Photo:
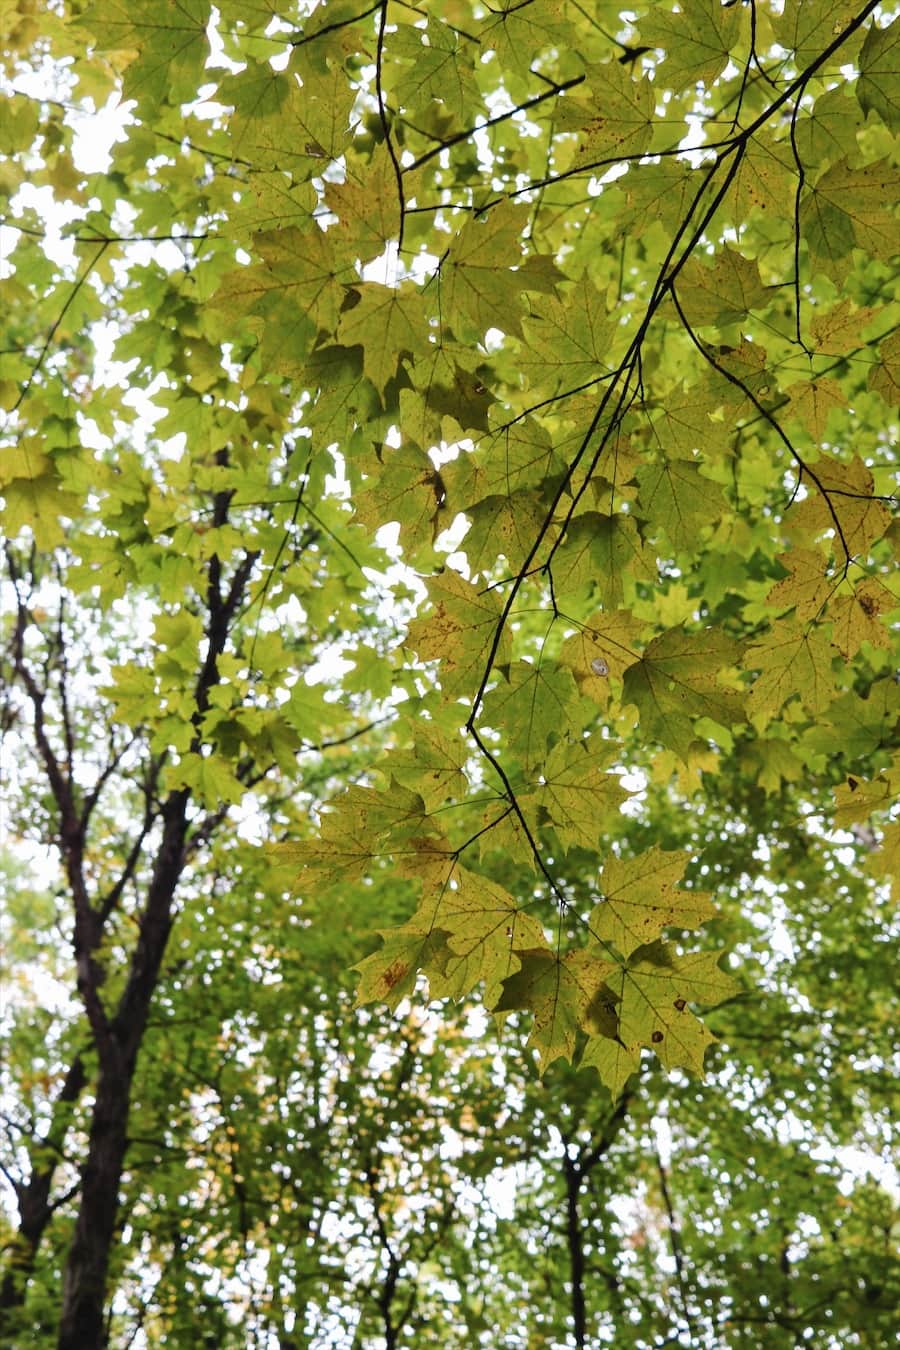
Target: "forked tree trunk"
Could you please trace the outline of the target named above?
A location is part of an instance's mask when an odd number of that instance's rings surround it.
[[[57,1350],[103,1350],[107,1343],[105,1316],[107,1274],[119,1207],[119,1189],[126,1155],[128,1118],[135,1066],[171,927],[174,896],[185,861],[187,791],[182,790],[171,795],[163,809],[164,826],[126,986],[99,1049],[100,1065],[75,1229],[66,1264]]]

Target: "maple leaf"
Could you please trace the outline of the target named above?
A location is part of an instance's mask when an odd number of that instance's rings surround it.
[[[425,935],[414,929],[400,927],[381,931],[382,945],[379,949],[353,967],[360,975],[356,995],[356,1008],[371,1002],[384,1002],[392,1009],[396,1009],[401,1000],[414,992],[418,972],[443,947],[443,935],[433,934]]]
[[[739,11],[724,8],[717,0],[684,0],[678,11],[667,11],[658,7],[641,20],[638,30],[641,42],[665,50],[666,58],[661,67],[661,77],[677,90],[700,81],[709,83],[723,70],[728,61],[731,48],[737,40],[740,27]]]
[[[601,706],[606,706],[614,695],[613,690],[620,685],[625,672],[639,657],[640,638],[646,627],[645,623],[626,610],[610,611],[602,610],[591,617],[582,629],[565,639],[560,649],[559,660],[570,668],[580,689]]]
[[[300,882],[309,881],[316,885],[358,881],[368,874],[375,859],[414,834],[425,829],[426,813],[422,796],[395,783],[387,793],[372,788],[353,786],[332,801],[322,815],[318,837],[296,843],[277,846],[274,851],[279,858],[298,867]]]
[[[832,702],[822,715],[819,724],[808,732],[805,741],[812,749],[831,753],[835,744],[840,743],[852,760],[867,756],[891,743],[895,735],[900,717],[900,686],[891,677],[874,681],[865,699],[854,691],[848,691]]]
[[[818,377],[807,381],[801,381],[787,387],[784,391],[790,401],[789,414],[803,424],[816,442],[825,440],[830,414],[847,406],[847,398],[841,386],[835,381],[826,377]]]
[[[694,721],[706,717],[725,728],[743,719],[743,695],[722,686],[718,676],[723,669],[737,664],[741,653],[740,643],[713,629],[693,634],[679,626],[653,639],[638,662],[629,667],[624,674],[624,699],[638,707],[643,735],[670,747],[686,762],[695,735]]]
[[[338,223],[329,229],[332,246],[338,249],[341,256],[357,257],[365,264],[382,255],[388,242],[394,239],[399,227],[399,208],[396,179],[392,161],[386,148],[378,147],[369,162],[352,159],[348,154],[346,180],[342,183],[327,182],[325,198],[328,207],[338,218]]]
[[[619,775],[605,771],[616,759],[615,747],[595,734],[581,740],[562,738],[548,752],[541,767],[541,788],[534,796],[545,813],[564,849],[576,847],[596,849],[601,832],[614,824],[621,805],[631,793],[621,786]]]
[[[396,372],[401,355],[410,357],[426,345],[430,330],[429,314],[419,288],[409,283],[387,287],[374,281],[359,286],[349,294],[359,297],[351,308],[344,308],[337,330],[337,339],[348,345],[361,345],[363,353],[363,370],[381,394]]]
[[[840,557],[845,551],[851,557],[867,554],[870,546],[884,535],[891,523],[891,514],[885,503],[873,497],[873,475],[859,456],[845,463],[835,457],[822,455],[815,465],[815,489],[803,500],[793,505],[785,516],[788,528],[815,537],[839,527],[840,537],[834,548]]]
[[[648,419],[648,435],[667,460],[677,457],[691,461],[699,451],[706,459],[726,451],[728,443],[727,429],[723,422],[712,419],[719,406],[719,400],[708,386],[693,386],[689,388],[681,384],[667,395],[662,407],[653,410],[652,421]]]
[[[398,447],[383,446],[376,449],[369,461],[356,461],[357,467],[365,468],[366,476],[363,486],[354,498],[354,520],[371,530],[391,521],[399,522],[404,550],[411,555],[433,543],[443,521],[444,492],[440,476],[429,456],[412,444]]]
[[[442,470],[448,493],[457,509],[466,509],[472,504],[494,496],[508,495],[534,487],[553,477],[564,468],[564,461],[553,445],[548,430],[534,419],[526,418],[511,425],[507,423],[489,431],[477,440],[474,451],[459,456]]]
[[[462,545],[472,570],[489,576],[495,569],[499,555],[506,558],[509,571],[514,574],[519,571],[533,546],[534,540],[546,516],[546,506],[534,492],[524,491],[485,497],[465,509],[470,523]]]
[[[421,720],[416,725],[412,747],[403,750],[393,749],[385,762],[384,771],[412,790],[419,788],[426,810],[430,812],[448,800],[464,797],[467,787],[465,767],[470,758],[470,750],[462,738],[449,736],[435,721]]]
[[[90,30],[96,50],[125,56],[122,86],[124,96],[135,101],[144,116],[152,117],[157,105],[170,101],[177,104],[192,97],[201,79],[208,52],[206,32],[209,12],[203,0],[184,0],[176,8],[162,0],[137,6],[121,0],[104,0],[85,9],[75,20]]]
[[[391,57],[406,64],[395,66],[394,92],[400,103],[420,107],[429,100],[436,100],[445,105],[453,114],[456,122],[465,122],[482,102],[467,46],[461,45],[458,36],[451,27],[429,16],[426,26],[421,28],[399,23],[391,39]]]
[[[317,325],[330,330],[336,328],[348,283],[356,278],[352,261],[342,263],[335,255],[332,242],[316,225],[303,231],[295,226],[254,234],[253,245],[264,261],[260,264],[237,268],[226,275],[212,303],[214,310],[221,314],[221,327],[233,326],[235,314],[255,315],[259,317],[258,332],[274,319],[278,325],[278,344],[283,348],[297,333],[296,350],[301,358],[315,337]]]
[[[783,13],[774,20],[773,27],[778,41],[787,49],[794,51],[798,64],[803,67],[831,46],[835,38],[847,28],[851,19],[851,14],[840,0],[818,0],[818,3],[786,7]],[[861,40],[858,32],[839,48],[840,58],[832,54],[832,61],[848,59]]]
[[[501,668],[504,677],[485,698],[485,716],[490,721],[507,727],[507,744],[510,754],[519,760],[526,771],[534,770],[545,758],[548,738],[566,728],[579,729],[585,719],[574,680],[568,670],[548,662],[535,663],[523,660]]]
[[[856,167],[845,159],[829,167],[816,182],[801,210],[801,226],[814,256],[827,270],[841,259],[855,246],[863,248],[874,257],[888,260],[896,251],[897,224],[893,204],[897,199],[900,176],[888,161]]]
[[[629,859],[610,858],[604,866],[600,882],[603,898],[591,912],[588,922],[591,935],[598,940],[613,942],[626,958],[637,948],[655,941],[665,927],[697,928],[715,915],[716,910],[705,893],[674,888],[682,876],[690,856],[683,852],[667,853],[654,847],[637,857]]]
[[[561,132],[577,131],[578,139],[572,160],[567,153],[561,157],[567,169],[588,165],[617,155],[642,155],[647,149],[653,137],[654,95],[649,77],[634,79],[619,62],[586,65],[585,84],[557,104],[556,125]]]
[[[882,774],[872,781],[865,781],[853,775],[848,775],[845,782],[834,788],[835,807],[833,816],[836,827],[844,828],[852,824],[866,822],[874,812],[890,806],[897,797],[896,785],[890,778]]]
[[[824,556],[818,549],[797,549],[777,555],[777,561],[788,570],[788,576],[775,584],[765,597],[768,605],[780,608],[794,608],[797,619],[806,620],[817,616],[835,589],[835,581],[829,577]]]
[[[783,705],[796,696],[811,713],[818,713],[826,706],[831,696],[832,680],[831,672],[836,650],[819,629],[798,623],[795,619],[785,618],[773,624],[770,633],[748,648],[746,655],[746,667],[760,671],[747,697],[747,714],[753,717],[761,716],[766,721],[780,711]]]
[[[234,155],[255,165],[300,179],[319,171],[342,154],[350,139],[350,122],[354,99],[340,68],[316,70],[298,53],[286,71],[274,71],[268,61],[251,61],[240,76],[227,76],[220,82],[217,98],[232,107],[230,128]]]
[[[736,979],[719,969],[719,953],[703,952],[679,955],[658,942],[638,949],[627,963],[608,976],[606,982],[617,999],[619,1038],[625,1046],[641,1045],[652,1048],[666,1068],[685,1067],[702,1076],[705,1050],[716,1039],[705,1025],[687,1008],[688,1002],[712,1006],[739,993]]]
[[[874,21],[866,36],[859,57],[859,79],[856,86],[857,97],[864,112],[876,111],[886,124],[894,131],[900,130],[900,34],[900,19],[895,18],[886,28],[880,29]]]
[[[868,869],[875,878],[885,881],[890,885],[894,901],[900,900],[900,820],[885,826],[882,833],[881,847],[868,858]]]
[[[553,585],[559,597],[587,595],[596,590],[606,607],[617,608],[632,598],[636,581],[653,581],[656,576],[656,563],[654,554],[640,537],[635,519],[625,514],[608,515],[595,512],[586,512],[573,520],[567,529],[552,564]]]
[[[637,510],[649,520],[659,524],[677,550],[695,547],[698,534],[704,527],[713,527],[721,517],[725,506],[722,491],[718,484],[703,476],[698,465],[685,459],[677,458],[645,465],[636,472],[639,489]]]
[[[449,698],[466,693],[480,679],[486,659],[494,648],[495,665],[508,664],[511,645],[509,629],[499,627],[500,601],[492,591],[480,591],[451,568],[429,580],[428,591],[433,611],[410,624],[405,645],[416,652],[421,660],[440,660],[439,676],[443,690]]]
[[[484,981],[486,1005],[491,1006],[503,980],[519,969],[519,951],[547,947],[542,925],[500,885],[460,865],[454,855],[427,848],[418,855],[408,854],[402,866],[409,875],[414,871],[423,884],[420,906],[405,927],[427,936],[439,930],[446,934],[446,952],[436,973],[426,967],[435,997],[463,995]]]
[[[518,364],[530,387],[554,394],[562,390],[572,390],[597,377],[609,366],[616,330],[614,319],[608,313],[603,295],[585,281],[561,297],[549,296],[531,299],[529,312],[523,317],[522,326],[524,338]]]
[[[528,213],[527,205],[505,201],[491,211],[484,221],[470,217],[459,231],[441,268],[441,310],[445,323],[461,338],[471,335],[479,339],[490,327],[520,336],[525,309],[524,290],[552,290],[555,280],[562,280],[561,274],[551,267],[545,276],[524,266],[520,242]]]
[[[604,1086],[608,1089],[614,1101],[619,1099],[629,1078],[640,1069],[641,1051],[639,1044],[626,1046],[618,1038],[596,1035],[589,1037],[579,1062],[580,1067],[596,1069]]]
[[[478,36],[479,44],[483,51],[493,50],[500,67],[510,75],[527,76],[536,57],[548,48],[564,50],[571,45],[572,30],[563,15],[559,3],[522,4],[520,0],[498,0],[482,18]]]
[[[879,312],[879,307],[865,306],[858,307],[848,298],[844,298],[826,311],[815,311],[810,321],[810,335],[816,350],[823,354],[837,356],[846,354],[864,345],[863,332]]]
[[[710,267],[694,259],[690,260],[679,276],[677,288],[679,301],[692,327],[710,324],[727,325],[745,318],[751,309],[757,308],[766,301],[766,290],[762,283],[757,262],[744,257],[740,252],[725,246]]]
[[[868,383],[869,388],[881,395],[885,402],[893,409],[900,403],[900,331],[896,331],[885,338],[880,345],[880,362],[870,371]]]
[[[829,606],[828,617],[832,622],[832,640],[840,652],[847,658],[853,658],[864,641],[877,648],[889,649],[892,645],[887,623],[881,618],[900,607],[900,600],[877,577],[869,577],[856,586],[852,595],[841,595]]]
[[[533,1026],[527,1043],[539,1050],[541,1073],[557,1058],[572,1059],[578,1032],[585,1023],[590,1006],[596,1001],[614,998],[605,981],[617,970],[614,963],[583,951],[568,953],[561,959],[548,949],[525,950],[520,953],[521,969],[504,979],[501,995],[493,1008],[494,1013],[516,1010],[528,1010],[534,1014]]]

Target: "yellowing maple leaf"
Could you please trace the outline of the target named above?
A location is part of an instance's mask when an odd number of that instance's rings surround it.
[[[605,981],[616,969],[614,963],[584,951],[569,952],[562,959],[547,949],[520,952],[521,969],[504,980],[500,998],[494,1005],[494,1012],[524,1009],[535,1015],[528,1043],[539,1050],[541,1073],[557,1058],[572,1059],[578,1031],[584,1026],[591,1005],[607,996],[611,1003],[613,996],[605,987]]]
[[[560,649],[559,660],[571,670],[580,689],[604,708],[620,687],[625,670],[639,659],[640,638],[647,625],[627,610],[601,611],[594,615],[582,629],[565,639]]]
[[[444,494],[440,476],[429,456],[415,446],[407,444],[399,447],[382,446],[375,449],[370,461],[355,465],[365,468],[366,476],[362,487],[354,496],[354,521],[373,530],[386,523],[396,521],[401,525],[401,541],[405,552],[412,557],[419,549],[432,544],[443,520]]]
[[[411,622],[405,645],[416,652],[422,660],[440,660],[439,677],[443,690],[448,697],[470,694],[478,685],[487,660],[493,650],[496,665],[508,663],[511,644],[508,628],[499,629],[500,603],[495,592],[478,589],[451,568],[429,580],[428,591],[432,606],[431,612]]]
[[[777,561],[788,570],[789,575],[774,585],[766,596],[767,604],[780,608],[794,607],[797,619],[804,620],[816,617],[835,589],[836,582],[828,575],[826,558],[820,550],[800,548],[777,555]]]
[[[828,617],[832,623],[832,635],[835,646],[848,658],[852,658],[866,640],[876,648],[891,649],[892,640],[888,624],[882,617],[896,610],[900,604],[900,600],[876,576],[865,579],[854,588],[853,595],[839,595],[828,607]]]
[[[544,811],[564,849],[576,847],[596,848],[601,833],[615,822],[621,805],[631,793],[621,786],[619,775],[605,771],[616,759],[615,745],[595,734],[581,740],[562,738],[550,749],[541,767],[542,785],[534,796]]]
[[[885,28],[880,28],[874,21],[867,34],[860,53],[859,64],[860,74],[856,89],[860,105],[865,112],[876,111],[893,131],[900,131],[900,19],[896,18]]]
[[[847,406],[847,397],[838,382],[823,375],[812,379],[792,384],[784,391],[789,399],[789,415],[801,422],[817,443],[825,440],[830,413]]]
[[[355,1000],[356,1008],[371,1002],[383,1002],[395,1010],[401,999],[413,992],[418,971],[441,950],[444,944],[444,934],[423,934],[419,931],[405,927],[379,931],[379,935],[383,940],[381,948],[351,968],[361,973]]]
[[[869,388],[878,393],[893,412],[900,403],[900,329],[883,338],[880,347],[880,360],[870,372],[868,382]]]
[[[748,649],[746,656],[746,667],[760,671],[747,698],[747,714],[754,717],[762,715],[765,720],[779,712],[784,704],[796,695],[811,713],[817,714],[829,703],[832,692],[832,663],[836,654],[833,646],[818,628],[800,624],[791,617],[776,621],[768,634]]]
[[[862,306],[858,307],[848,298],[844,298],[825,311],[815,310],[810,321],[810,333],[813,346],[819,353],[835,356],[844,355],[865,345],[862,332],[879,312],[879,307]]]
[[[589,1037],[579,1062],[581,1068],[595,1068],[614,1101],[620,1097],[628,1079],[640,1069],[641,1049],[639,1044],[625,1045],[616,1037],[594,1035]]]
[[[725,7],[716,0],[684,0],[677,11],[670,11],[656,5],[639,23],[640,42],[664,49],[666,56],[659,76],[679,90],[701,81],[709,83],[723,70],[729,58],[730,49],[737,40],[740,29],[740,14],[734,9]]]
[[[594,163],[618,155],[642,155],[650,145],[653,133],[654,94],[650,79],[646,76],[636,78],[618,61],[586,65],[585,83],[560,101],[556,109],[555,126],[560,132],[578,131],[578,140],[571,158],[568,153],[563,153],[560,162],[567,170]]]
[[[712,1006],[739,992],[737,981],[718,967],[719,952],[702,952],[679,955],[659,942],[636,951],[634,958],[607,977],[607,983],[618,999],[619,1037],[624,1045],[641,1045],[653,1048],[665,1068],[684,1067],[702,1075],[705,1049],[716,1039],[708,1029],[688,1008],[688,1002]]]
[[[693,549],[701,530],[714,527],[721,518],[725,504],[721,489],[718,484],[703,476],[698,465],[682,458],[674,458],[646,465],[637,472],[639,490],[637,511],[648,519],[647,532],[653,537],[656,524],[662,528],[676,549]]]
[[[526,289],[549,290],[561,275],[552,268],[544,274],[526,267],[521,248],[521,238],[529,211],[527,205],[506,201],[493,208],[484,221],[471,216],[459,231],[441,268],[441,312],[445,323],[461,338],[469,334],[479,338],[491,327],[506,333],[521,335],[521,320],[526,308],[522,296]]]
[[[845,781],[834,789],[835,807],[833,819],[836,826],[844,828],[854,823],[866,822],[875,811],[890,806],[897,797],[897,787],[888,776],[881,774],[870,782],[849,774]]]
[[[524,910],[502,886],[462,866],[453,854],[422,850],[417,859],[411,852],[403,861],[403,870],[422,879],[422,896],[418,909],[405,927],[427,935],[439,930],[447,934],[446,952],[432,987],[436,997],[466,994],[484,980],[488,1006],[499,991],[500,982],[519,969],[518,951],[547,947],[541,922]]]
[[[840,531],[839,540],[833,545],[840,561],[845,562],[844,551],[851,557],[866,555],[871,545],[883,536],[891,525],[892,516],[885,503],[873,496],[873,478],[871,472],[860,457],[855,456],[847,462],[823,454],[811,467],[816,479],[806,498],[792,506],[786,516],[786,524],[789,529],[816,537],[828,531]]]
[[[697,259],[691,259],[680,273],[677,285],[678,300],[692,326],[702,326],[710,324],[727,325],[745,318],[750,310],[766,303],[767,293],[761,279],[757,262],[744,256],[737,250],[725,245],[717,255],[711,266]]]
[[[697,928],[717,913],[706,892],[675,889],[691,856],[684,852],[664,852],[655,846],[635,858],[621,859],[612,856],[604,866],[599,882],[604,897],[593,909],[588,920],[589,930],[595,939],[613,942],[626,958],[638,947],[655,941],[665,927]]]

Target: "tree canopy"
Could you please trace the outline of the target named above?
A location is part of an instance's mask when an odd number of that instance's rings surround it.
[[[13,1348],[499,1346],[884,1346],[900,1307],[891,1083],[898,1066],[894,961],[900,855],[900,666],[896,447],[900,382],[900,22],[890,5],[653,0],[623,11],[602,0],[220,0],[3,0],[0,522],[5,537],[2,648],[4,772],[11,842],[3,856],[6,1003],[2,1014],[0,1346]]]

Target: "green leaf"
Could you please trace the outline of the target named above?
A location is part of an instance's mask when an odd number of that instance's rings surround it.
[[[411,358],[427,343],[430,330],[429,314],[419,289],[413,285],[386,286],[371,281],[348,293],[352,297],[358,297],[352,307],[344,310],[337,331],[338,340],[349,346],[360,345],[363,350],[363,369],[380,393],[395,375],[401,357]]]
[[[559,131],[577,131],[578,137],[573,160],[565,153],[562,160],[568,170],[618,156],[639,156],[647,150],[653,135],[654,95],[649,77],[637,79],[618,61],[586,66],[585,83],[558,104],[556,124]]]
[[[722,685],[719,680],[720,672],[737,664],[741,658],[740,643],[713,629],[695,635],[679,627],[662,634],[648,645],[640,661],[629,667],[624,674],[624,699],[638,707],[642,736],[671,747],[685,763],[695,736],[694,722],[706,717],[724,728],[742,720],[744,699],[741,694]]]
[[[501,668],[505,680],[498,682],[485,699],[485,716],[490,724],[504,726],[506,730],[506,748],[526,771],[536,771],[546,762],[548,741],[558,736],[577,733],[585,720],[574,680],[568,670],[548,662],[535,663],[523,660]]]
[[[621,784],[618,774],[603,772],[616,760],[616,746],[595,734],[583,739],[561,738],[546,755],[542,765],[541,786],[536,796],[564,849],[581,847],[596,851],[602,831],[615,829],[620,806],[631,795]]]
[[[614,1101],[619,1099],[628,1081],[640,1068],[641,1053],[639,1045],[627,1046],[617,1039],[599,1035],[589,1037],[579,1062],[581,1068],[593,1067],[598,1072],[601,1081],[610,1093]]]
[[[749,647],[746,654],[746,667],[760,671],[747,697],[747,714],[752,717],[762,716],[764,721],[777,714],[786,702],[797,696],[810,713],[817,714],[827,705],[832,687],[832,664],[836,651],[821,631],[808,625],[802,625],[792,618],[778,621],[761,641]]]
[[[716,526],[725,508],[721,487],[701,474],[699,466],[684,459],[676,458],[646,465],[637,472],[639,490],[637,510],[650,522],[650,533],[661,527],[677,550],[693,548],[701,531]]]
[[[763,306],[767,298],[766,290],[762,283],[757,262],[744,256],[736,250],[725,246],[716,257],[713,266],[708,266],[693,258],[681,272],[676,288],[679,301],[691,326],[717,325],[724,326],[738,322],[746,317],[750,310]]]
[[[900,19],[896,18],[885,28],[879,28],[874,21],[867,34],[860,53],[859,62],[860,75],[856,87],[857,96],[861,107],[866,114],[874,110],[893,131],[900,130],[900,49]]]
[[[529,290],[552,291],[555,279],[562,276],[551,267],[545,275],[524,264],[520,240],[529,213],[526,205],[504,200],[483,220],[472,216],[464,224],[451,245],[440,271],[440,301],[443,320],[460,339],[471,336],[479,340],[489,328],[496,328],[505,333],[522,334],[522,318],[526,310],[522,292]]]
[[[721,5],[718,0],[684,0],[678,10],[670,12],[658,6],[639,23],[640,42],[664,49],[666,56],[659,76],[676,91],[701,81],[708,84],[725,68],[732,47],[738,39],[741,16],[738,9]]]

